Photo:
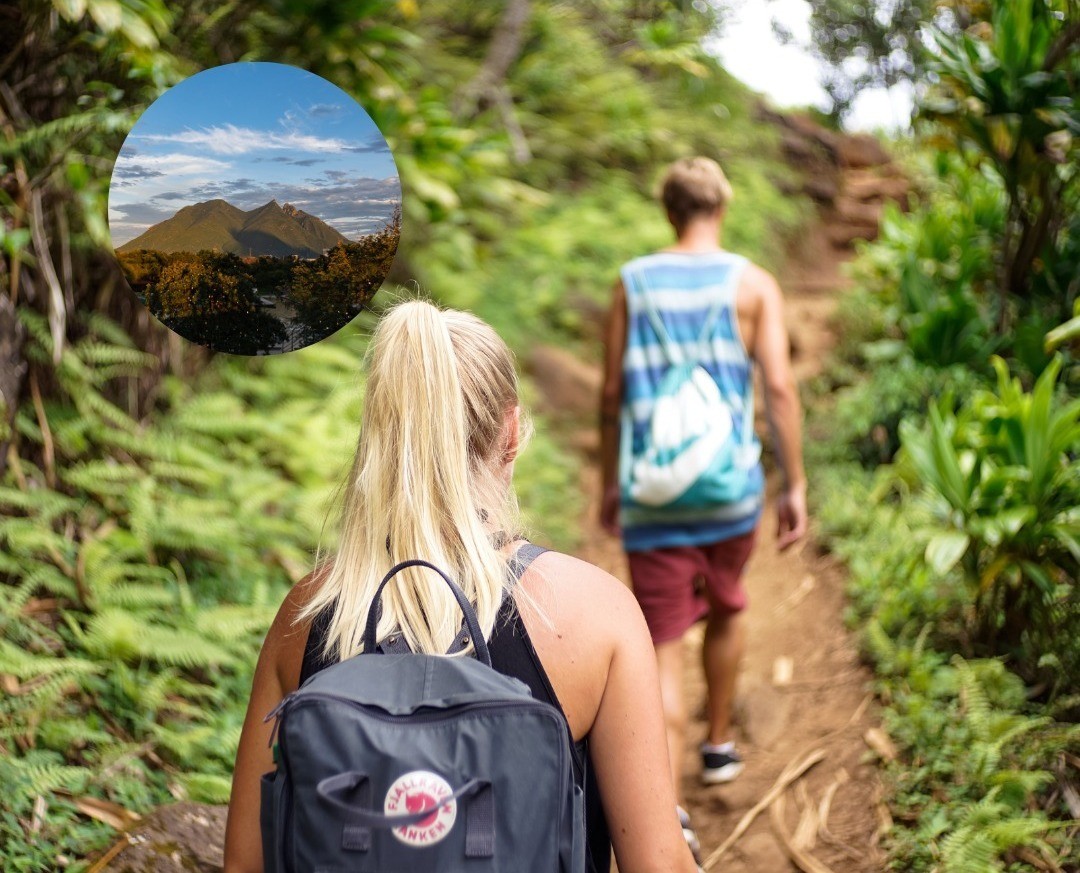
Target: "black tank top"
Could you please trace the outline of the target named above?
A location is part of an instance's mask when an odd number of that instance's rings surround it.
[[[498,672],[518,679],[526,684],[534,698],[550,704],[565,714],[529,636],[512,597],[507,596],[497,616],[491,638],[488,643],[493,667]],[[610,835],[600,800],[599,788],[591,765],[587,739],[575,744],[567,726],[576,781],[584,787],[586,814],[586,851],[587,873],[609,873],[611,856]],[[300,684],[337,661],[325,657],[322,652],[332,615],[332,607],[327,607],[314,617],[309,631],[300,672]],[[535,557],[546,550],[527,543],[517,554],[512,564],[516,581]]]

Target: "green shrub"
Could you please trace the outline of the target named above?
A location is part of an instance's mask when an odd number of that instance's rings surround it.
[[[931,406],[928,428],[902,427],[903,456],[899,468],[930,502],[940,530],[927,544],[924,559],[933,571],[943,576],[956,568],[969,593],[973,640],[1012,657],[1014,665],[1031,679],[1041,674],[1056,690],[1076,690],[1068,685],[1080,674],[1080,650],[1075,643],[1080,626],[1080,467],[1080,401],[1055,403],[1054,387],[1062,363],[1059,357],[1044,371],[1031,392],[1025,392],[1000,358],[993,361],[999,377],[996,391],[979,391],[953,413],[951,397]]]
[[[897,643],[872,628],[869,637],[880,670],[885,674],[878,687],[889,704],[884,725],[903,753],[885,770],[896,817],[905,824],[892,829],[887,838],[895,870],[959,873],[1034,869],[1016,862],[1022,857],[1039,859],[1035,869],[1050,861],[1062,870],[1080,861],[1077,848],[1067,837],[1061,819],[1070,816],[1066,803],[1047,790],[1056,783],[1054,770],[1063,753],[1080,748],[1080,728],[1053,723],[1049,718],[1026,714],[1025,690],[1019,679],[996,660],[946,659],[920,643]]]

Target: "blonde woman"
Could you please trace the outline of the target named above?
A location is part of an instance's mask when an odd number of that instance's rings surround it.
[[[496,669],[525,681],[535,696],[560,708],[571,736],[588,758],[591,779],[586,791],[589,871],[608,870],[613,846],[620,873],[690,873],[697,869],[676,818],[656,666],[645,621],[630,591],[606,572],[567,555],[547,551],[535,558],[504,598],[512,558],[531,554],[521,536],[511,479],[523,432],[513,355],[491,327],[472,315],[413,300],[394,307],[381,321],[369,350],[369,372],[360,436],[344,499],[338,552],[288,594],[267,636],[259,659],[237,757],[225,845],[225,873],[262,873],[258,778],[273,767],[264,715],[315,671],[359,653],[359,635],[376,585],[391,566],[410,558],[424,558],[449,571],[475,606]],[[415,652],[447,652],[460,629],[460,610],[440,579],[410,570],[409,575],[384,593],[378,639],[402,636]],[[520,828],[557,827],[555,822],[521,821]]]

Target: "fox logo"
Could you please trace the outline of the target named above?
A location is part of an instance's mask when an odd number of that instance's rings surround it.
[[[424,791],[420,791],[406,794],[405,799],[406,808],[409,813],[415,813],[427,810],[434,810],[437,805],[436,798]],[[435,811],[428,817],[416,823],[417,827],[425,828],[431,826],[437,818],[438,813]]]
[[[414,847],[422,847],[436,844],[449,834],[456,820],[457,804],[456,800],[446,800],[453,792],[449,783],[442,777],[430,771],[413,771],[397,778],[390,787],[384,800],[384,812],[388,815],[403,815],[431,810],[431,814],[417,822],[392,829],[393,835],[403,844]]]

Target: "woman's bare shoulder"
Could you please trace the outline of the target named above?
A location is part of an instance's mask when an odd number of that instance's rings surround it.
[[[597,566],[579,558],[560,552],[545,552],[535,563],[535,572],[527,580],[527,590],[535,590],[540,597],[542,608],[546,601],[557,608],[557,617],[568,631],[585,624],[593,637],[603,637],[606,630],[617,632],[628,622],[638,622],[641,618],[640,610],[630,588],[616,577]]]
[[[304,653],[311,625],[311,617],[304,618],[304,612],[317,592],[326,572],[326,567],[315,570],[293,585],[286,595],[267,634],[263,649],[263,657],[271,659],[274,669],[285,691],[297,688]]]

